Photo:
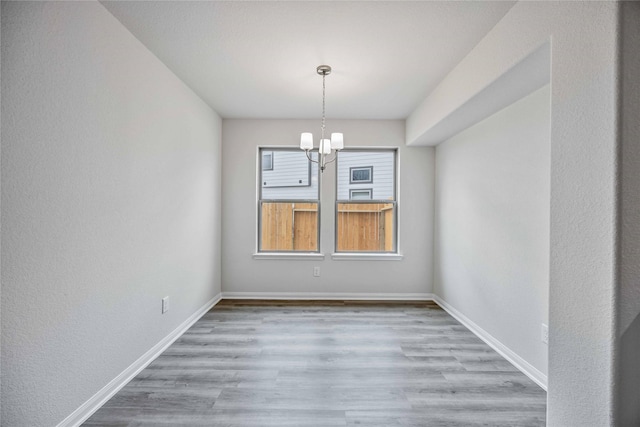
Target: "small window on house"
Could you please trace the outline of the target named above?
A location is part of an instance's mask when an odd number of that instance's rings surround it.
[[[354,167],[350,168],[350,183],[373,183],[373,166],[368,166],[366,167]]]
[[[344,149],[338,153],[336,173],[336,252],[397,253],[397,248],[396,153],[395,149]],[[374,167],[376,172],[375,177],[373,173]]]
[[[273,152],[263,152],[262,157],[262,170],[273,170]]]
[[[303,151],[296,149],[260,149],[261,166],[259,171],[258,220],[258,252],[319,252],[319,192],[317,163],[310,162]],[[313,159],[317,159],[317,153],[309,153]]]
[[[349,193],[349,196],[350,200],[371,200],[372,198],[372,189],[362,189],[354,190],[356,189],[351,189]]]

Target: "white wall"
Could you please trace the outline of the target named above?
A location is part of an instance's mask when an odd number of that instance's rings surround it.
[[[468,101],[520,61],[546,43],[551,45],[551,170],[549,351],[548,426],[563,427],[591,425],[606,426],[616,422],[620,396],[617,392],[619,353],[617,334],[619,281],[618,197],[619,109],[619,2],[552,2],[518,2],[441,83],[412,115],[412,129],[418,133],[446,115],[460,104]],[[640,388],[633,391],[638,397]]]
[[[174,75],[97,2],[2,2],[2,416],[3,426],[51,426],[56,425],[220,292],[220,118]],[[171,296],[170,312],[161,315],[161,297]]]
[[[437,295],[543,374],[547,376],[547,346],[541,342],[541,323],[548,324],[548,292],[549,270],[550,91],[548,85],[441,144],[436,149],[435,252],[434,291]]]
[[[404,123],[400,121],[329,120],[327,132],[344,132],[346,146],[399,146],[400,189],[399,202],[400,248],[405,258],[399,261],[356,261],[334,260],[329,256],[334,251],[335,164],[329,165],[322,176],[321,191],[321,251],[326,255],[324,260],[266,260],[252,258],[256,250],[256,170],[257,147],[261,145],[298,146],[301,132],[319,126],[319,120],[234,120],[224,119],[223,124],[223,255],[223,292],[350,293],[364,294],[369,293],[430,293],[432,289],[433,177],[434,153],[432,148],[412,148],[404,146]],[[321,277],[312,277],[313,266],[321,266]]]

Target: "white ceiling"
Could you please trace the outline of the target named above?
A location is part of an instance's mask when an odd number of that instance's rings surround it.
[[[416,107],[504,15],[516,3],[511,1],[392,1],[388,2],[368,1],[292,1],[101,1],[103,5],[149,49],[224,118],[318,118],[321,112],[322,78],[315,73],[318,64],[329,64],[334,70],[327,78],[327,117],[357,119],[405,119]]]

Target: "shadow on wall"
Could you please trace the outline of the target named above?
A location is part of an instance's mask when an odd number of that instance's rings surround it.
[[[621,336],[620,353],[620,389],[618,395],[620,399],[620,425],[629,426],[636,426],[640,425],[640,395],[637,391],[640,386],[640,313]]]

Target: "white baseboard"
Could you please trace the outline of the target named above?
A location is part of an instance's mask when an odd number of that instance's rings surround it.
[[[146,367],[154,360],[199,319],[222,299],[221,292],[205,304],[175,329],[150,349],[131,365],[111,381],[77,409],[56,426],[59,427],[73,427],[78,426],[85,421],[141,371]]]
[[[479,326],[438,296],[434,294],[434,301],[439,305],[453,317],[470,330],[518,369],[546,391],[548,381],[547,376],[526,361]]]
[[[429,293],[335,293],[313,292],[222,292],[222,299],[251,299],[274,300],[380,300],[409,301],[424,301],[433,300],[433,294]]]

